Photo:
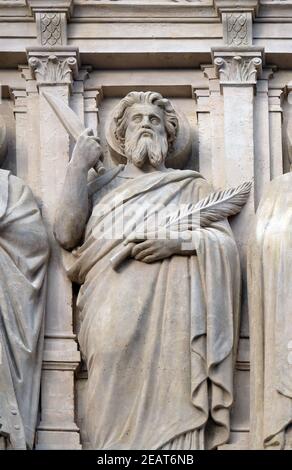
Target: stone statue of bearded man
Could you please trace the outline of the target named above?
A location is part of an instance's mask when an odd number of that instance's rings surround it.
[[[161,212],[173,207],[197,202],[213,191],[200,174],[193,171],[168,168],[174,147],[179,140],[180,122],[171,102],[155,92],[131,92],[118,104],[110,130],[113,139],[109,142],[112,151],[124,158],[126,164],[117,166],[88,183],[88,172],[97,162],[101,155],[101,146],[88,130],[78,140],[69,164],[56,218],[55,233],[58,240],[65,249],[72,250],[72,264],[67,268],[70,278],[82,286],[78,294],[77,308],[82,321],[78,339],[88,370],[85,423],[92,449],[196,449],[215,448],[228,440],[230,407],[233,399],[233,367],[237,341],[240,286],[240,273],[238,252],[227,221],[213,223],[210,227],[197,230],[195,234],[188,231],[138,231],[151,211]],[[132,247],[130,257],[122,262],[118,269],[113,269],[110,259],[122,250],[130,240]],[[105,229],[113,222],[124,229],[117,236],[105,236]]]
[[[169,149],[175,141],[178,129],[178,118],[169,100],[163,98],[156,93],[135,93],[130,94],[121,101],[119,106],[116,111],[114,118],[116,124],[115,135],[121,146],[127,156],[127,160],[132,162],[136,167],[141,168],[145,163],[157,169],[164,165]],[[156,108],[150,106],[154,100]]]

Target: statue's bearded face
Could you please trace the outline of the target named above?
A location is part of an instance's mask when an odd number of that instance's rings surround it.
[[[167,135],[164,122],[164,111],[158,106],[147,104],[133,104],[128,110],[128,123],[125,138],[125,152],[127,159],[140,168],[146,163],[150,163],[153,167],[158,168],[165,160],[168,150],[168,144]]]

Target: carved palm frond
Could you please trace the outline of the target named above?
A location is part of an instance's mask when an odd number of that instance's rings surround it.
[[[195,210],[195,205],[193,204],[186,204],[188,205],[183,205],[179,208],[177,212],[172,213],[166,217],[165,226],[168,227],[172,225],[175,225],[181,221],[191,217]]]
[[[163,223],[164,229],[184,231],[182,230],[194,230],[200,227],[210,226],[212,223],[239,213],[246,202],[252,186],[252,182],[246,182],[235,188],[213,192],[196,204],[190,204],[183,206],[169,215]],[[130,243],[113,256],[110,260],[113,269],[117,269],[120,264],[129,256],[135,243]],[[145,233],[147,231],[141,226],[138,231]],[[153,227],[154,231],[158,227]]]
[[[191,204],[181,207],[176,213],[172,213],[167,219],[165,227],[169,229],[172,229],[178,225],[200,226],[204,227],[208,226],[212,223],[218,221],[236,214],[239,212],[246,202],[252,186],[252,182],[246,182],[237,187],[214,192],[196,204]]]

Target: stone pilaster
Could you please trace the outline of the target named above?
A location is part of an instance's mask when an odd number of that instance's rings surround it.
[[[285,98],[281,101],[281,105],[283,101],[283,108],[284,112],[283,113],[282,131],[283,153],[283,173],[291,171],[292,167],[292,157],[290,139],[288,141],[288,137],[291,133],[290,131],[292,119],[292,81],[287,81],[283,89],[283,94],[281,94],[281,98]],[[273,100],[275,103],[275,96]],[[276,89],[274,93],[276,95]],[[274,106],[273,109],[277,109]]]
[[[96,133],[97,135],[98,131],[99,119],[99,115],[97,103],[98,98],[102,95],[102,91],[94,90],[86,90],[84,94],[84,103],[85,121],[86,127],[92,128]]]
[[[284,94],[283,89],[279,88],[270,88],[268,91],[269,113],[270,118],[269,121],[269,132],[270,154],[270,178],[271,180],[283,174],[283,153],[282,136],[283,114],[283,108],[282,106]]]
[[[261,187],[263,180],[269,179],[269,169],[263,174],[259,175],[262,161],[262,152],[256,154],[260,141],[255,135],[255,121],[264,118],[261,122],[262,127],[260,131],[262,137],[268,130],[267,83],[269,74],[263,71],[263,50],[253,47],[225,47],[212,50],[214,68],[208,69],[210,87],[217,86],[221,97],[221,110],[222,116],[219,124],[221,156],[219,165],[223,174],[220,179],[224,182],[224,187],[234,187],[245,181],[254,181],[254,186]],[[233,232],[238,245],[241,260],[242,272],[242,324],[240,345],[248,335],[247,277],[246,268],[246,256],[250,225],[254,215],[256,202],[254,189],[252,190],[250,197],[242,212],[231,221]],[[235,432],[233,438],[237,447],[245,446],[244,440],[245,434]],[[255,108],[255,100],[258,100],[257,112]],[[260,96],[255,95],[258,89]]]
[[[198,167],[200,171],[208,181],[212,181],[212,160],[211,137],[211,128],[210,123],[211,119],[210,114],[210,93],[208,89],[194,89],[193,94],[197,104],[196,111],[197,115],[198,135],[198,146],[200,161]]]
[[[16,139],[16,166],[15,171],[17,175],[26,181],[28,180],[27,170],[28,166],[28,157],[27,140],[26,142],[27,134],[27,107],[26,92],[25,88],[20,88],[16,89],[11,89],[11,95],[14,102],[14,108],[13,110],[15,119]]]
[[[42,94],[43,91],[53,94],[68,105],[74,88],[74,79],[79,80],[79,60],[78,51],[72,47],[53,47],[48,48],[40,47],[27,50],[29,68],[27,72],[27,86],[29,90],[35,88],[34,99],[38,102],[33,112],[37,114],[39,142],[38,167],[39,183],[39,196],[42,206],[42,213],[48,229],[51,247],[51,254],[48,272],[48,288],[43,369],[41,389],[41,420],[38,427],[37,444],[37,449],[56,449],[61,448],[80,449],[79,431],[75,423],[74,382],[74,373],[80,361],[80,354],[77,347],[76,337],[73,331],[72,296],[72,287],[62,266],[62,258],[63,252],[55,241],[52,230],[59,193],[64,180],[70,152],[70,144],[69,137]]]
[[[219,49],[213,49],[213,59],[216,74],[220,82],[220,87],[223,98],[224,124],[224,160],[225,182],[226,186],[235,186],[245,181],[253,181],[255,177],[254,126],[254,98],[257,80],[261,74],[263,50],[256,48],[232,48],[227,47]],[[252,191],[249,200],[239,216],[234,219],[232,227],[239,246],[241,258],[243,274],[243,315],[247,315],[246,276],[246,251],[250,225],[250,221],[255,211],[254,191]]]
[[[11,93],[14,99],[15,106],[14,111],[16,122],[16,155],[17,175],[25,180],[32,190],[40,206],[42,206],[40,187],[39,170],[40,172],[39,157],[40,153],[39,150],[40,146],[39,131],[39,103],[38,90],[30,69],[28,65],[24,65],[19,67],[23,80],[23,88],[19,89],[11,88]],[[21,100],[19,99],[21,95]]]
[[[211,167],[209,177],[215,188],[225,187],[224,151],[224,124],[223,101],[223,97],[220,92],[220,83],[214,69],[213,65],[204,65],[202,67],[205,77],[209,79],[209,95],[210,129],[211,155]]]
[[[255,208],[257,209],[258,205],[267,185],[269,184],[271,177],[270,130],[269,96],[269,80],[273,77],[274,67],[266,67],[262,72],[260,77],[257,81],[256,88],[254,118],[254,126],[256,131],[254,134],[254,139],[255,161],[254,170],[255,174],[254,178],[255,182],[254,187]]]

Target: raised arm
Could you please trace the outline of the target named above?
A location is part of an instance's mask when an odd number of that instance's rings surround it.
[[[61,246],[67,250],[70,250],[77,246],[83,234],[89,215],[89,204],[87,182],[88,171],[97,163],[101,155],[101,148],[90,129],[86,129],[80,136],[75,146],[72,157],[68,165],[67,171],[56,214],[54,229],[55,236]]]

